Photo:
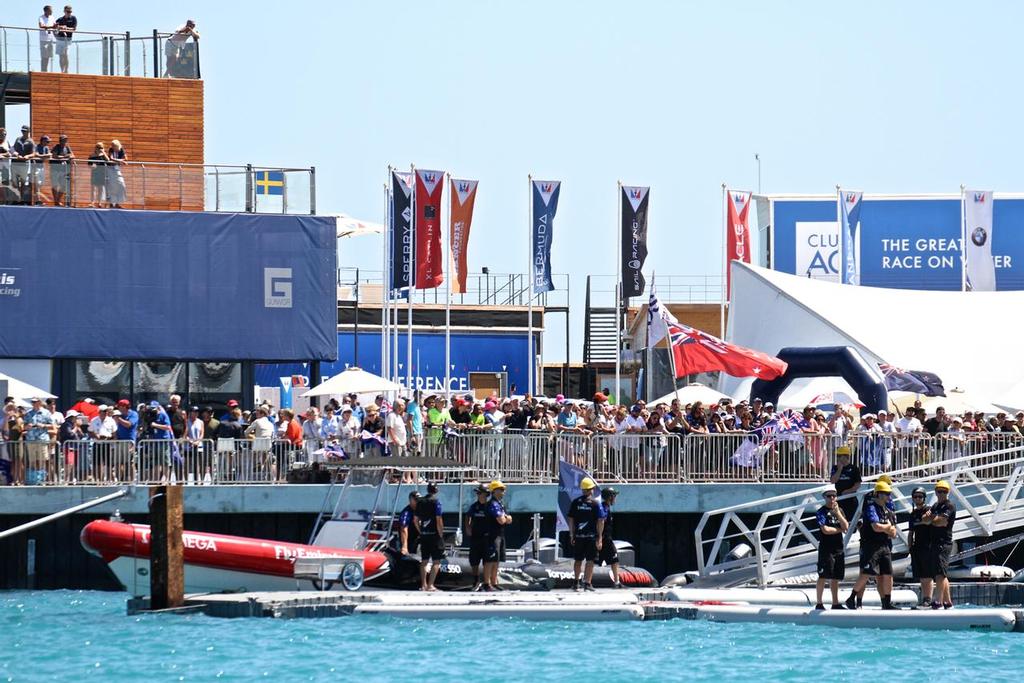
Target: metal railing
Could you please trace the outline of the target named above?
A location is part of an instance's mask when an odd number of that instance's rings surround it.
[[[130,32],[97,32],[76,30],[71,40],[65,41],[56,37],[56,31],[46,32],[36,27],[0,26],[0,72],[63,72],[75,74],[198,79],[200,74],[198,41],[169,40],[175,34],[155,31],[150,34],[133,36]]]
[[[865,480],[889,471],[897,480],[908,469],[937,472],[947,471],[947,463],[962,457],[977,457],[976,470],[989,479],[1009,476],[1008,464],[997,453],[1024,446],[1024,436],[1007,433],[960,435],[879,435],[856,433],[846,436],[799,434],[764,445],[743,434],[705,434],[684,436],[670,433],[591,434],[538,431],[451,430],[430,427],[422,438],[401,449],[351,435],[327,439],[307,439],[297,446],[281,440],[219,439],[199,442],[147,440],[137,442],[85,440],[62,443],[0,442],[0,462],[8,461],[9,478],[19,484],[60,484],[149,482],[169,479],[189,483],[286,483],[289,470],[297,463],[342,464],[348,460],[377,455],[420,455],[447,459],[498,475],[512,482],[546,483],[557,481],[559,460],[569,461],[587,470],[600,481],[649,483],[786,482],[824,483],[836,465],[836,448],[847,445]]]
[[[529,302],[529,282],[526,275],[515,273],[468,273],[466,293],[452,294],[452,304],[458,305],[527,306]],[[342,289],[346,299],[369,303],[378,303],[382,301],[384,283],[381,271],[350,267],[338,268],[337,286]],[[537,295],[534,301],[535,305],[543,307],[568,307],[569,274],[553,274],[552,278],[555,289],[542,295]],[[444,287],[429,290],[414,290],[413,303],[445,305]]]
[[[116,206],[125,209],[299,214],[315,214],[315,168],[275,168],[233,165],[200,165],[126,161],[118,164],[75,159],[69,161],[23,160],[0,157],[0,203],[61,206],[83,208]]]
[[[790,493],[705,512],[695,531],[698,565],[701,575],[723,586],[736,585],[755,580],[762,586],[791,577],[801,577],[814,572],[817,546],[815,513],[822,504],[823,485]],[[996,532],[1019,528],[1024,520],[1024,446],[1017,437],[1012,446],[949,458],[949,451],[931,453],[936,460],[895,470],[890,473],[894,481],[892,498],[898,514],[909,512],[912,507],[911,490],[918,485],[931,489],[937,480],[946,478],[952,485],[950,497],[959,510],[953,529],[953,540],[978,536],[990,536]],[[840,497],[839,503],[852,525],[844,536],[847,563],[856,562],[860,543],[856,529],[866,488],[873,485],[873,476],[859,492]],[[906,524],[900,523],[892,549],[896,556],[909,552]],[[749,547],[748,553],[734,552],[741,543]],[[930,445],[949,440],[928,439]],[[1001,445],[999,439],[989,444]]]
[[[658,296],[664,303],[716,303],[720,302],[723,283],[720,275],[675,275],[673,276],[657,276],[655,283]],[[592,275],[591,280],[592,307],[615,307],[616,275]],[[632,300],[632,305],[647,304],[647,292],[643,296]]]

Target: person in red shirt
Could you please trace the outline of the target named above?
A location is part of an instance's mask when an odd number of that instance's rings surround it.
[[[279,420],[277,432],[279,439],[283,439],[289,441],[294,447],[302,447],[302,428],[296,419],[292,410],[288,409],[281,409],[279,412]]]

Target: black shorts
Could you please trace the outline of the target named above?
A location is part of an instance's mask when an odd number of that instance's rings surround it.
[[[598,558],[599,562],[608,565],[619,564],[619,558],[615,544],[613,540],[606,538],[603,542]]]
[[[487,539],[483,558],[485,563],[495,563],[505,560],[504,548],[504,536],[495,536]]]
[[[490,539],[486,536],[471,537],[469,547],[469,562],[471,566],[475,567],[485,560],[490,543]]]
[[[596,538],[583,538],[577,537],[573,546],[573,559],[576,561],[582,561],[584,560],[592,562],[596,560],[597,556]]]
[[[819,548],[817,563],[817,574],[819,578],[834,580],[843,580],[845,577],[845,552],[843,548],[833,549]]]
[[[949,565],[952,548],[952,544],[946,543],[937,543],[932,546],[930,550],[932,576],[937,577],[947,577],[949,572]]]
[[[916,580],[931,578],[935,575],[934,564],[932,560],[932,549],[929,547],[922,547],[911,549],[911,567],[913,575]]]
[[[883,546],[868,547],[861,552],[861,561],[860,570],[865,574],[873,576],[889,576],[893,575],[891,549],[887,546]]]
[[[437,535],[421,535],[419,539],[421,561],[432,560],[438,561],[444,558],[444,547],[441,538]]]

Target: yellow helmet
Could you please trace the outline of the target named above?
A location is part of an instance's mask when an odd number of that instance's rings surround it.
[[[835,452],[836,456],[840,456],[844,455],[849,456],[851,455],[851,450],[849,446],[844,446],[837,447]]]
[[[591,477],[586,477],[582,479],[580,486],[583,491],[589,490],[597,488],[597,484]]]
[[[939,480],[935,485],[936,491],[941,489],[947,491],[947,492],[951,490],[951,484],[946,480]]]
[[[888,493],[892,493],[892,488],[890,484],[880,479],[877,482],[873,490],[877,493],[881,492]]]
[[[877,482],[881,483],[883,482],[887,484],[892,484],[892,478],[887,474],[883,474],[878,477]]]
[[[490,492],[494,492],[495,490],[502,489],[506,489],[506,486],[499,480],[496,479],[491,481],[487,488]]]

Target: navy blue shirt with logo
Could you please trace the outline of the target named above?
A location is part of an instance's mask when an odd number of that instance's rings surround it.
[[[832,551],[841,550],[843,546],[843,534],[825,534],[822,528],[826,526],[841,530],[841,526],[837,511],[826,506],[823,506],[817,510],[816,519],[820,531],[819,546],[819,550]]]
[[[417,504],[415,514],[419,521],[420,536],[438,535],[439,531],[436,522],[436,518],[442,515],[442,508],[440,502],[434,498],[430,496],[421,499]]]
[[[606,513],[601,503],[585,496],[581,495],[572,502],[568,515],[572,520],[575,537],[580,538],[597,538],[598,521],[606,518]]]
[[[492,498],[487,504],[488,535],[492,537],[502,537],[504,534],[504,525],[500,524],[498,520],[502,519],[506,513],[505,509],[500,501]]]
[[[931,526],[932,540],[934,545],[951,544],[953,540],[952,535],[953,527],[957,512],[956,506],[951,500],[947,500],[934,503],[931,507],[931,511],[934,517],[946,517],[947,523],[946,527]]]
[[[474,539],[481,539],[487,537],[489,529],[488,518],[488,509],[490,501],[482,503],[476,502],[472,503],[467,512],[467,517],[472,521],[470,529],[470,536]]]
[[[874,530],[873,524],[895,523],[894,513],[886,506],[880,505],[873,499],[864,512],[864,523],[862,529],[862,541],[873,547],[885,546],[891,548],[892,540],[886,533]]]
[[[910,512],[910,519],[909,523],[910,529],[913,533],[911,550],[920,550],[928,548],[931,543],[933,526],[929,523],[922,522],[923,515],[930,510],[928,507],[915,508]]]

